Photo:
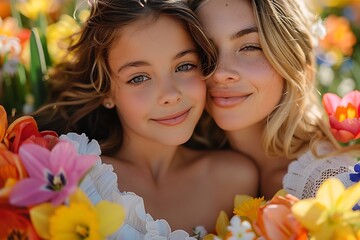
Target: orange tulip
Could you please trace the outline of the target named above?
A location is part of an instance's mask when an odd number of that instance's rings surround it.
[[[24,116],[17,119],[9,126],[5,135],[5,139],[4,140],[5,144],[9,150],[15,153],[18,153],[19,148],[24,142],[25,141],[31,137],[39,137],[52,136],[57,137],[58,135],[53,131],[44,131],[40,132],[38,131],[38,127],[36,122],[33,117],[28,116]]]
[[[17,119],[11,124],[7,130],[4,141],[5,141],[5,145],[9,148],[8,149],[15,153],[18,153],[18,150],[23,141],[33,135],[39,135],[37,124],[35,120],[32,117],[28,116],[24,116]]]
[[[330,124],[332,133],[337,140],[341,142],[346,142],[360,138],[360,91],[355,90],[345,95],[342,99],[334,93],[328,93],[324,94],[322,102],[329,117]]]
[[[257,233],[263,237],[268,240],[287,240],[291,239],[296,240],[307,240],[307,232],[295,218],[292,214],[291,209],[292,204],[298,201],[298,199],[288,194],[284,197],[280,196],[276,196],[269,202],[264,206],[262,206],[259,210],[257,218],[254,223],[253,226]]]
[[[7,121],[7,114],[3,106],[1,104],[0,107],[0,144],[3,141],[7,127],[8,122]]]
[[[0,239],[21,239],[36,240],[40,240],[40,239],[31,223],[29,215],[29,210],[21,208],[16,208],[10,205],[6,204],[0,204],[0,217],[1,215],[0,222]]]
[[[6,149],[6,147],[2,144],[0,144],[0,202],[6,201],[12,188],[18,180],[22,179],[28,176],[28,175],[18,155],[15,154]]]

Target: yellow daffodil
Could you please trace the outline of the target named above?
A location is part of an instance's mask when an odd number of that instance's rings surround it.
[[[224,211],[221,211],[216,221],[216,223],[215,230],[217,235],[213,234],[209,234],[204,237],[203,240],[208,240],[219,239],[226,239],[226,238],[229,233],[228,229],[226,228],[228,227],[230,223],[229,219],[227,215]]]
[[[315,198],[300,200],[292,206],[292,211],[297,220],[308,229],[313,240],[342,239],[358,239],[360,226],[360,211],[352,211],[353,206],[360,200],[360,182],[346,189],[338,179],[332,178],[324,182],[318,191]]]
[[[39,17],[40,14],[46,14],[48,11],[52,3],[52,1],[46,0],[28,0],[26,1],[18,1],[16,5],[17,10],[30,19],[35,20]]]
[[[50,55],[52,60],[55,64],[63,60],[70,60],[71,58],[66,50],[70,44],[70,40],[68,37],[80,31],[80,25],[78,25],[74,18],[65,14],[61,16],[59,21],[48,26],[46,32],[47,44]]]
[[[125,218],[125,214],[124,209],[120,205],[113,203],[104,200],[93,206],[87,197],[82,191],[78,190],[74,195],[70,197],[70,201],[69,205],[62,205],[58,207],[54,207],[50,203],[46,203],[33,207],[30,211],[31,218],[36,230],[41,237],[45,239],[53,239],[51,240],[64,239],[75,240],[80,239],[97,240],[104,239],[118,230],[123,223]]]
[[[264,197],[258,198],[253,198],[249,196],[245,195],[237,195],[235,198],[235,208],[233,213],[241,217],[247,217],[252,223],[257,217],[257,216],[260,206],[264,205],[265,204]]]

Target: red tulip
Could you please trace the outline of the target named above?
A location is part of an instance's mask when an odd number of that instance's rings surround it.
[[[254,222],[253,226],[257,233],[263,237],[268,240],[291,240],[307,240],[307,232],[305,228],[296,220],[291,211],[291,205],[299,200],[291,195],[287,195],[286,197],[279,196],[275,196],[272,200],[265,205],[260,207],[257,218]]]
[[[6,204],[0,204],[0,239],[21,239],[36,240],[40,240],[40,239],[31,223],[28,210],[24,208],[16,208],[10,205]]]
[[[328,93],[324,94],[323,99],[323,104],[328,115],[332,133],[337,140],[344,143],[353,140],[360,138],[360,119],[359,115],[360,111],[360,91],[355,90],[345,95],[342,99],[334,93]]]

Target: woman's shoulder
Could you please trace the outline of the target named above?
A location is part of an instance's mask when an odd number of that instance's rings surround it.
[[[350,180],[350,174],[353,170],[353,168],[357,161],[354,157],[346,153],[332,156],[326,156],[326,154],[331,152],[335,149],[329,142],[323,142],[317,146],[317,150],[320,156],[325,155],[325,157],[319,158],[315,157],[313,153],[309,150],[304,153],[297,159],[290,163],[288,167],[288,171],[283,179],[283,186],[286,191],[299,198],[305,198],[314,197],[317,190],[326,179],[333,177],[340,179],[345,186],[349,186],[353,183]]]
[[[256,194],[258,183],[259,175],[258,170],[254,162],[250,159],[242,154],[239,153],[232,150],[196,150],[197,156],[194,164],[198,163],[202,173],[207,176],[207,181],[220,186],[226,186],[229,188],[236,188],[240,191],[247,194]]]

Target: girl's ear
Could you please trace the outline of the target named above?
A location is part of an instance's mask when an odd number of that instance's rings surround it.
[[[115,105],[115,104],[112,98],[111,97],[107,97],[103,100],[102,104],[105,108],[110,109],[112,109]]]

